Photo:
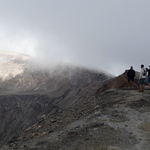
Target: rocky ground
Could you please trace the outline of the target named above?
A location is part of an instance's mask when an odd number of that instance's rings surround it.
[[[150,91],[147,86],[145,92],[138,92],[138,89],[122,88],[124,89],[111,89],[101,93],[95,95],[89,98],[79,102],[71,106],[67,109],[61,110],[53,115],[49,116],[42,116],[39,121],[12,138],[9,143],[3,146],[2,150],[12,149],[29,150],[94,150],[150,150]]]
[[[128,83],[126,74],[127,70],[122,74],[116,77],[104,72],[99,72],[92,70],[67,64],[58,64],[51,68],[44,69],[34,65],[29,65],[30,56],[25,56],[21,54],[0,52],[1,59],[0,60],[1,75],[0,80],[0,150],[11,150],[15,149],[24,150],[101,150],[150,150],[150,91],[147,86],[145,92],[138,92],[138,80],[139,72],[136,72],[135,82],[132,86],[134,88],[127,88]]]

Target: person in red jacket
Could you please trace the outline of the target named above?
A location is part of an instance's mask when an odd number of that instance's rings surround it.
[[[135,70],[134,72],[133,66],[131,66],[127,73],[128,79],[128,86],[130,87],[134,86],[133,85],[135,74]]]

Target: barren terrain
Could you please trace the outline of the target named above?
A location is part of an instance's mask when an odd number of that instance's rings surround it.
[[[99,72],[75,66],[60,64],[51,69],[42,69],[31,67],[28,61],[30,57],[12,53],[2,53],[1,61],[0,65],[1,69],[0,92],[0,150],[7,150],[17,149],[24,150],[103,150],[149,150],[150,144],[150,89],[146,86],[145,92],[138,92],[138,72],[136,72],[136,78],[133,87],[127,87],[127,82],[126,71],[118,77],[114,77],[104,72]]]
[[[150,95],[150,90],[147,88],[144,93],[140,93],[137,89],[114,89],[108,90],[104,92],[91,97],[71,106],[67,109],[55,112],[55,114],[42,116],[41,119],[31,126],[25,129],[12,138],[7,145],[1,149],[35,149],[63,150],[61,149],[68,150],[129,150],[149,150],[150,144],[150,100],[149,93]]]

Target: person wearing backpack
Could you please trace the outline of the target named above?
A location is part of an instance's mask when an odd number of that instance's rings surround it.
[[[143,64],[142,63],[141,67],[139,79],[139,92],[144,92],[144,82],[146,78],[146,69],[145,69]]]
[[[150,87],[150,65],[148,70],[148,68],[146,68],[146,69],[148,73],[148,86]]]
[[[135,75],[135,71],[133,70],[133,66],[131,66],[127,73],[128,79],[128,86],[131,87],[133,86],[134,79]]]

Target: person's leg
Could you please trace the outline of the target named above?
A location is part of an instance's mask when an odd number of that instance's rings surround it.
[[[142,84],[139,84],[139,92],[142,92]]]
[[[150,76],[148,76],[148,85],[150,88]]]
[[[145,91],[144,90],[144,80],[146,80],[141,78],[139,81],[139,92]]]
[[[142,79],[142,90],[144,93],[144,86],[145,84],[144,83],[145,79]]]
[[[141,79],[139,79],[139,91],[140,93],[142,88],[141,83]]]
[[[128,87],[130,87],[130,78],[128,76]]]
[[[131,80],[129,83],[129,87],[131,88],[132,82]]]
[[[131,87],[134,88],[134,78],[132,78],[131,81]]]
[[[142,84],[142,90],[144,93],[144,84]]]

